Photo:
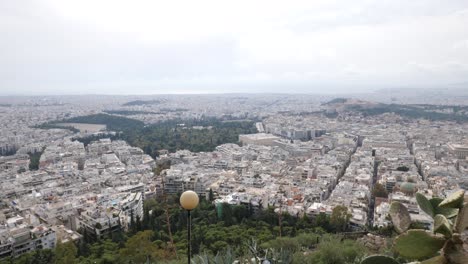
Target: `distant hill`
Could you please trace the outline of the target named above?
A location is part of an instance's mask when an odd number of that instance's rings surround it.
[[[468,107],[450,106],[417,105],[386,104],[380,104],[376,106],[369,108],[364,108],[357,105],[353,107],[353,110],[362,113],[367,116],[371,116],[378,115],[386,113],[394,113],[406,118],[417,119],[425,119],[433,121],[445,121],[468,122]]]
[[[136,101],[131,101],[124,104],[121,106],[134,106],[149,105],[153,105],[160,104],[163,102],[160,100],[146,100],[148,101],[142,100],[134,100]]]
[[[103,110],[103,112],[112,115],[125,115],[123,116],[132,115],[142,115],[151,114],[155,114],[155,112],[145,111],[141,111],[123,110]]]
[[[105,114],[96,114],[92,115],[76,117],[61,121],[59,122],[72,123],[78,123],[97,124],[101,124],[106,125],[108,130],[117,131],[123,131],[132,130],[143,127],[144,123],[141,121],[120,116],[111,115]]]
[[[322,104],[328,111],[333,110],[337,112],[355,112],[363,114],[365,116],[373,116],[388,113],[394,113],[406,118],[417,119],[421,119],[419,118],[435,121],[445,121],[468,122],[468,106],[435,105],[421,104],[415,105],[393,104],[388,104],[363,101],[358,99],[340,98],[336,98],[326,103]]]
[[[328,102],[322,104],[322,105],[327,106],[350,106],[354,105],[369,106],[374,106],[380,103],[377,103],[361,100],[353,98],[336,98],[334,99],[333,99]]]
[[[322,104],[323,105],[339,104],[346,103],[348,99],[346,98],[336,98],[334,99],[333,99],[327,102]]]

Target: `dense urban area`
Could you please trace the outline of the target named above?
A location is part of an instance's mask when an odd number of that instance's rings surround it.
[[[338,98],[327,96],[272,94],[121,96],[73,96],[1,97],[0,103],[0,263],[184,263],[187,250],[187,220],[178,200],[182,192],[193,189],[200,197],[200,205],[192,213],[192,252],[194,263],[245,263],[236,261],[253,258],[274,263],[358,263],[367,256],[382,254],[394,257],[401,263],[429,259],[436,253],[413,258],[393,252],[393,241],[399,232],[392,214],[393,202],[404,205],[409,214],[412,228],[431,230],[438,226],[429,211],[418,204],[418,199],[440,197],[439,202],[459,190],[468,190],[468,97],[428,93],[385,97],[377,94]],[[467,246],[468,232],[461,229],[460,238]],[[443,212],[449,220],[459,212]]]

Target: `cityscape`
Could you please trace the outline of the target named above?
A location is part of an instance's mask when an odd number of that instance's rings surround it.
[[[391,112],[372,115],[358,111],[358,106],[370,110],[382,104],[351,98],[334,98],[293,95],[264,95],[157,96],[144,100],[124,96],[118,97],[104,96],[93,102],[88,96],[60,97],[5,98],[1,108],[1,202],[1,257],[15,257],[40,249],[53,249],[60,243],[81,241],[85,233],[97,241],[112,237],[113,232],[130,232],[136,220],[143,221],[148,217],[144,210],[145,201],[166,196],[176,196],[187,190],[193,190],[203,199],[212,203],[219,212],[225,205],[246,207],[254,213],[271,208],[274,213],[299,218],[317,219],[321,215],[331,216],[335,207],[344,206],[349,214],[346,232],[367,232],[393,226],[390,216],[391,204],[396,201],[406,206],[412,221],[427,229],[434,228],[434,218],[417,205],[416,192],[428,197],[446,197],[458,190],[468,188],[468,122],[458,121],[458,117],[467,117],[468,107],[440,105],[433,113],[434,119],[409,117]],[[234,142],[217,142],[211,151],[190,151],[191,145],[172,151],[162,148],[154,152],[133,146],[124,140],[125,129],[112,131],[106,118],[96,119],[96,115],[119,118],[143,122],[145,127],[159,125],[169,120],[176,120],[170,133],[182,130],[194,135],[191,131],[201,131],[205,134],[218,129],[216,121],[212,126],[202,125],[211,119],[231,124],[248,122],[255,133],[238,134]],[[374,241],[374,248],[384,247],[384,242]]]
[[[25,0],[0,2],[0,264],[399,264],[468,264],[468,26],[468,1],[464,0],[333,0],[257,1],[187,0],[165,1],[137,0]]]

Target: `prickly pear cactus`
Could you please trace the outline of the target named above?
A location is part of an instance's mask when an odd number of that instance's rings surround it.
[[[452,235],[452,226],[444,215],[441,215],[439,214],[434,217],[434,233],[438,233],[443,235],[447,238],[450,238]]]
[[[434,211],[435,215],[440,214],[444,215],[448,219],[456,217],[459,211],[459,209],[457,208],[443,208],[438,205],[444,200],[441,198],[432,198],[429,200],[434,209]]]
[[[463,247],[463,243],[460,234],[468,228],[468,199],[464,198],[465,190],[458,190],[445,199],[435,198],[427,199],[424,195],[417,193],[416,197],[419,207],[426,213],[434,218],[434,224],[433,233],[423,230],[409,230],[405,232],[409,227],[411,220],[407,208],[402,204],[398,202],[392,202],[390,209],[390,214],[394,227],[400,234],[394,241],[394,249],[400,256],[409,260],[425,260],[421,262],[411,262],[422,264],[468,264],[468,252]],[[399,262],[387,256],[371,256],[360,262],[363,264],[389,263],[394,264]],[[439,251],[441,255],[435,256]]]
[[[420,208],[426,213],[430,216],[433,217],[435,216],[435,212],[434,207],[431,203],[424,195],[420,193],[416,193],[416,199]]]
[[[420,262],[420,264],[447,264],[447,260],[442,256],[438,256],[434,257],[430,259]]]
[[[468,201],[465,201],[462,208],[461,208],[457,218],[456,220],[455,229],[456,232],[461,233],[466,229],[468,228]]]
[[[455,192],[445,199],[439,204],[439,207],[446,208],[461,208],[463,205],[464,199],[464,195],[465,191],[464,190],[460,190]]]
[[[361,261],[361,264],[399,264],[396,260],[391,257],[383,255],[374,255],[367,257]]]
[[[439,250],[444,246],[446,240],[443,236],[435,235],[431,233],[424,230],[410,230],[407,232],[398,236],[394,243],[394,247],[395,251],[399,253],[403,257],[407,259],[422,260],[436,255]]]
[[[393,224],[396,231],[401,234],[408,230],[409,227],[411,223],[411,219],[408,211],[406,207],[402,204],[398,202],[392,202],[389,213]]]
[[[462,241],[455,238],[455,239],[448,240],[444,247],[443,252],[444,256],[448,261],[449,263],[458,264],[464,264],[468,263],[468,252],[464,250]]]

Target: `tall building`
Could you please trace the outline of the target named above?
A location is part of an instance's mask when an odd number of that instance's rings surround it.
[[[455,155],[458,159],[466,159],[468,156],[468,144],[463,145],[461,144],[454,144],[450,143],[449,142],[448,147],[451,153]]]

